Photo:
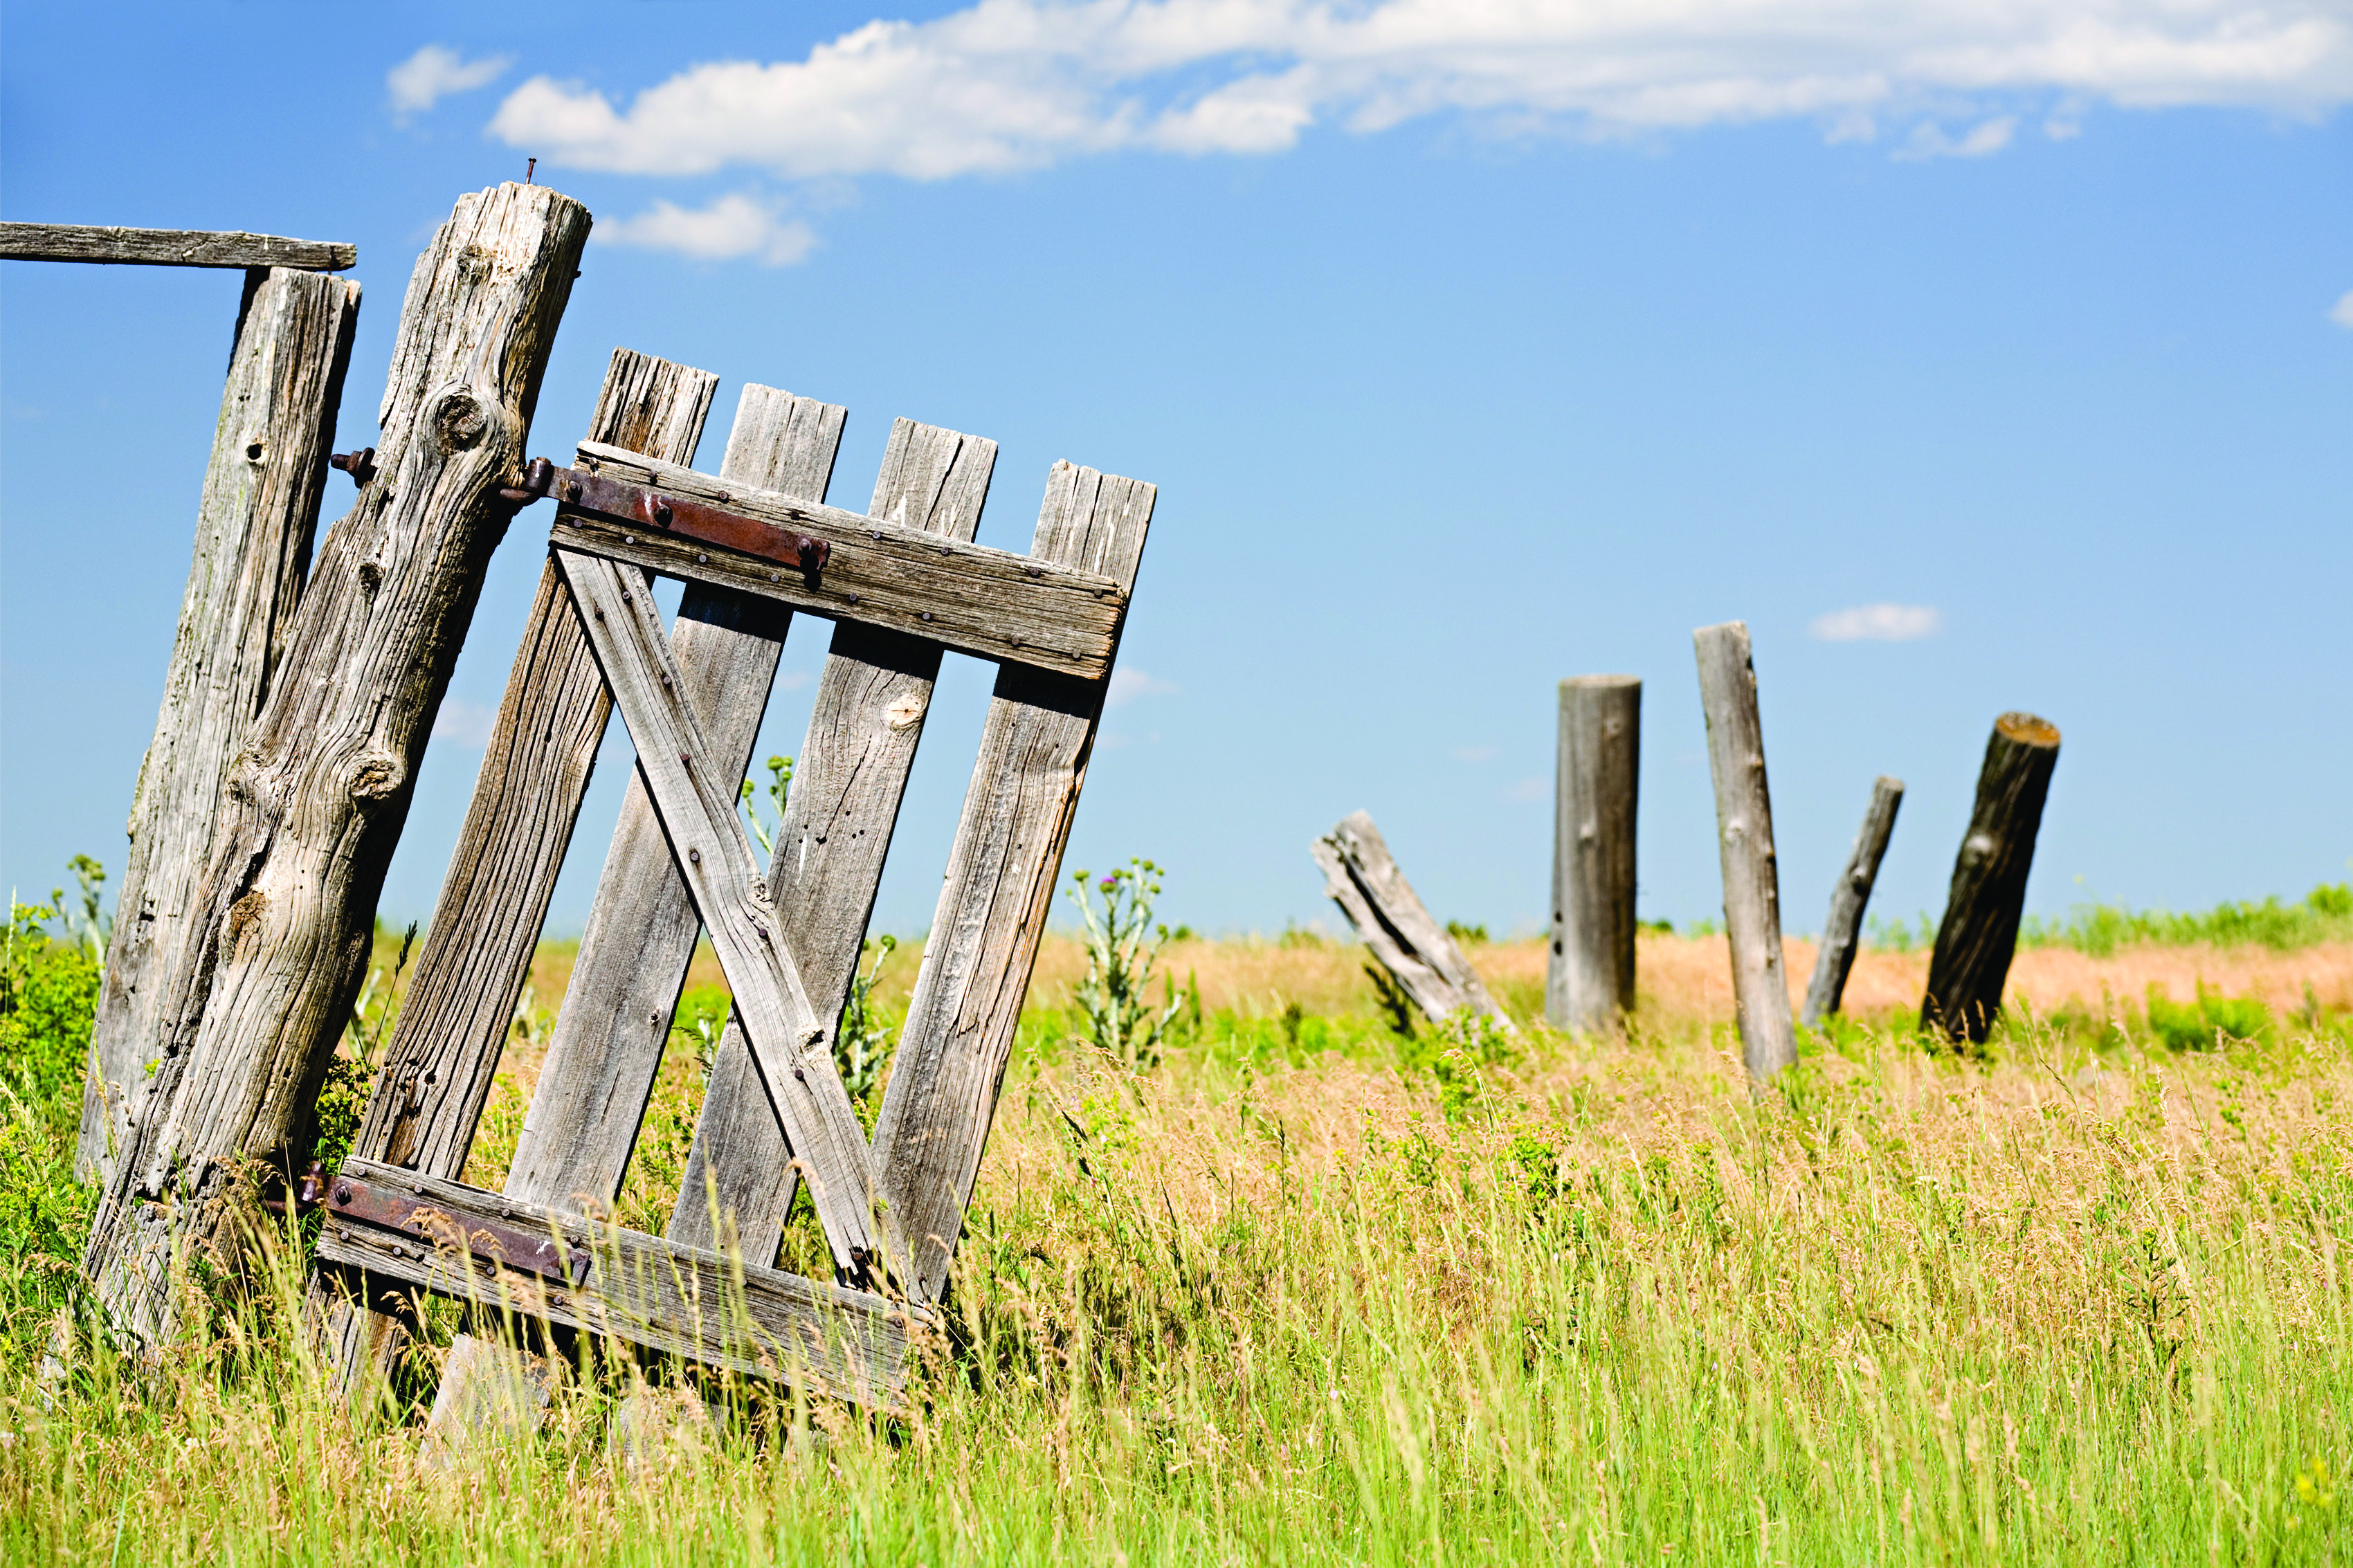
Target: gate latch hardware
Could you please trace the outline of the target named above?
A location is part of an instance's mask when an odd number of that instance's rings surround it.
[[[829,542],[756,518],[580,468],[560,467],[541,457],[527,464],[519,485],[501,489],[500,497],[518,508],[543,498],[554,499],[574,510],[640,525],[787,565],[813,576],[823,569],[829,557]]]
[[[346,1176],[335,1177],[326,1195],[326,1208],[333,1215],[438,1242],[448,1242],[455,1233],[472,1255],[578,1287],[587,1275],[591,1258],[586,1247],[561,1247],[551,1236],[464,1215],[424,1197],[403,1194]]]

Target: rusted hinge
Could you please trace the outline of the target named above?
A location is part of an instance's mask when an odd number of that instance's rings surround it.
[[[585,1247],[561,1247],[552,1236],[453,1212],[419,1193],[404,1194],[347,1176],[338,1176],[325,1195],[332,1226],[339,1217],[446,1244],[460,1239],[472,1255],[579,1287],[588,1272],[591,1258]]]
[[[500,497],[518,507],[552,497],[574,509],[628,521],[788,565],[813,576],[824,568],[829,557],[829,542],[754,518],[584,469],[560,467],[541,457],[526,465],[520,485],[501,489]]]

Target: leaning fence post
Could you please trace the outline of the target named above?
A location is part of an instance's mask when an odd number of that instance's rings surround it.
[[[383,452],[353,476],[364,480],[352,511],[328,532],[290,633],[284,662],[223,789],[224,805],[159,1008],[159,1068],[92,1222],[82,1267],[116,1333],[152,1347],[177,1328],[170,1265],[175,1248],[234,1247],[233,1173],[241,1163],[290,1163],[369,961],[375,910],[424,748],[495,546],[512,513],[498,493],[520,473],[532,408],[590,223],[586,208],[552,189],[509,184],[462,198],[418,262],[409,283],[381,413]]]
[[[1588,676],[1562,680],[1559,694],[1552,939],[1546,975],[1546,1018],[1559,1028],[1595,1032],[1615,1028],[1634,1003],[1636,949],[1636,829],[1641,680],[1632,676]]]
[[[1746,1064],[1752,1079],[1761,1082],[1795,1060],[1795,1038],[1785,974],[1772,821],[1750,641],[1746,623],[1736,621],[1696,629],[1694,642],[1718,819],[1724,906],[1733,973],[1736,1005]]]
[[[112,1152],[128,1137],[131,1099],[156,1049],[157,1014],[170,978],[163,966],[176,952],[228,771],[265,697],[305,583],[362,286],[316,272],[257,267],[247,273],[229,368],[197,514],[194,556],[153,738],[142,763],[127,823],[128,852],[94,1024],[77,1161],[78,1173],[102,1186],[112,1174]]]
[[[1516,1027],[1493,999],[1453,937],[1433,918],[1405,878],[1367,812],[1351,813],[1311,846],[1311,854],[1326,878],[1326,894],[1337,904],[1374,955],[1413,1002],[1434,1023],[1462,1010],[1496,1018],[1504,1029],[1516,1034]]]
[[[1889,840],[1905,788],[1901,780],[1882,776],[1875,780],[1872,797],[1848,861],[1834,887],[1816,962],[1800,1016],[1800,1022],[1810,1028],[1841,1009],[1843,991],[1856,954],[1859,931],[1879,866]]]
[[[2033,714],[2013,711],[2000,716],[1988,743],[1970,825],[1958,852],[1945,913],[1938,930],[1921,1014],[1924,1026],[1936,1028],[1954,1041],[1983,1042],[1997,1013],[2014,951],[2036,837],[2062,737],[2057,728]]]

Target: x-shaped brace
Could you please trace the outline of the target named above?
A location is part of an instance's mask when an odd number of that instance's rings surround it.
[[[559,545],[552,552],[570,590],[582,626],[638,753],[638,765],[682,878],[716,953],[765,1088],[845,1284],[879,1285],[892,1261],[907,1256],[891,1215],[875,1212],[876,1184],[864,1131],[834,1064],[830,1043],[834,1021],[817,1016],[780,927],[738,809],[740,780],[713,765],[651,594],[639,570]]]

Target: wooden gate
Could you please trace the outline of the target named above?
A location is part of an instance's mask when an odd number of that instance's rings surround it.
[[[395,1335],[384,1292],[430,1290],[716,1366],[796,1381],[866,1405],[895,1405],[908,1335],[942,1298],[1062,857],[1155,500],[1154,486],[1057,463],[1027,556],[972,544],[994,463],[994,442],[898,420],[866,515],[823,504],[846,411],[762,386],[746,386],[719,476],[687,468],[716,384],[707,374],[618,350],[574,468],[534,463],[511,500],[557,499],[546,568],[451,865],[351,1158],[324,1192],[321,1263],[361,1288],[336,1310],[345,1369]],[[999,664],[974,776],[871,1144],[834,1067],[832,1047],[944,648]],[[637,765],[505,1191],[495,1194],[459,1181],[612,706],[636,745]],[[668,1235],[629,1232],[594,1216],[617,1196],[699,933],[707,931],[733,999]],[[739,793],[793,611],[836,624],[785,820],[763,868],[738,815]],[[769,1268],[799,1184],[822,1224],[837,1278],[812,1281]],[[683,578],[686,596],[667,631],[649,591],[654,575]]]

